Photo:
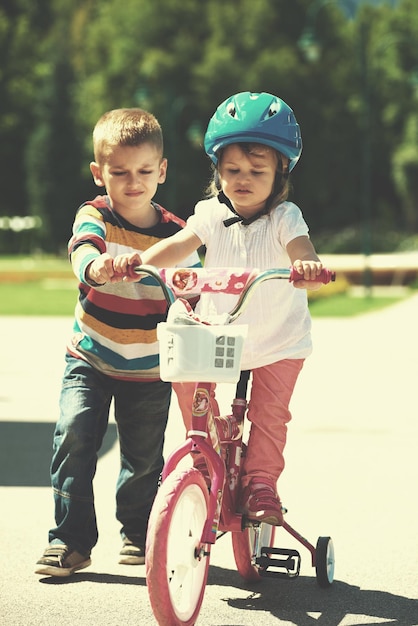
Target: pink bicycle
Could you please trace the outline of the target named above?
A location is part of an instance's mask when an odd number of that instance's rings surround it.
[[[139,266],[135,271],[152,277],[159,283],[170,306],[167,322],[159,325],[161,375],[164,380],[196,382],[192,410],[192,426],[184,443],[170,454],[163,469],[162,482],[153,505],[148,527],[146,550],[146,577],[151,605],[159,626],[192,626],[197,620],[205,592],[212,545],[227,532],[231,533],[234,558],[239,573],[246,581],[256,581],[264,577],[281,577],[294,578],[299,575],[301,558],[297,550],[273,547],[276,527],[263,523],[250,522],[236,510],[240,479],[240,466],[246,447],[242,440],[243,424],[247,406],[246,393],[250,372],[240,372],[240,356],[247,328],[231,324],[244,310],[252,293],[262,282],[272,279],[296,280],[299,276],[289,269],[272,269],[260,272],[217,268],[197,270],[159,270],[150,266]],[[180,306],[176,295],[199,291],[218,291],[224,288],[240,294],[236,307],[217,325],[208,325],[197,320],[190,308]],[[334,552],[331,537],[319,537],[315,547],[285,521],[282,528],[304,546],[310,553],[318,584],[322,587],[330,587],[334,576]],[[236,395],[232,402],[232,414],[220,417],[210,393],[214,382],[237,382]],[[319,279],[325,283],[336,279],[333,272],[324,269]],[[178,464],[189,454],[195,466],[180,469]]]

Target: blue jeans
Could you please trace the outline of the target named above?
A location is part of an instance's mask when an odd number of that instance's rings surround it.
[[[149,515],[156,493],[163,464],[163,445],[171,394],[171,384],[160,381],[153,382],[119,381],[103,374],[84,361],[67,355],[60,399],[60,416],[55,428],[53,452],[51,467],[51,481],[54,494],[56,527],[49,531],[49,541],[53,543],[64,543],[84,554],[88,554],[97,542],[98,536],[93,490],[93,479],[95,475],[98,455],[108,423],[110,404],[114,400],[115,419],[118,427],[121,465],[116,488],[116,516],[121,525],[121,538],[128,537],[135,542],[144,542]]]

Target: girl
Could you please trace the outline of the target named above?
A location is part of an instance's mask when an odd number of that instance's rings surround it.
[[[306,288],[317,289],[322,285],[313,279],[322,271],[322,265],[308,236],[308,228],[298,207],[287,200],[289,183],[288,177],[301,155],[302,143],[299,126],[291,109],[283,100],[271,94],[243,92],[230,97],[219,106],[209,123],[204,142],[206,152],[215,166],[211,197],[198,203],[183,230],[151,247],[139,257],[121,257],[115,260],[116,271],[126,272],[129,265],[140,262],[161,267],[174,266],[202,245],[206,246],[205,267],[237,267],[265,269],[292,265],[304,278],[296,283],[266,282],[259,287],[238,323],[250,325],[241,364],[242,370],[252,370],[252,384],[248,415],[251,426],[241,485],[240,509],[250,520],[279,525],[283,523],[282,506],[276,490],[276,483],[284,467],[283,452],[286,440],[287,424],[290,419],[289,404],[296,381],[305,359],[311,352],[310,319],[307,302]],[[197,311],[202,315],[225,312],[232,309],[236,299],[234,295],[205,293],[201,297]],[[194,385],[177,385],[177,392],[186,427],[190,425],[190,395]]]

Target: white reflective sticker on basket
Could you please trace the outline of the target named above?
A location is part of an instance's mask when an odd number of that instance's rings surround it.
[[[167,344],[167,364],[174,360],[174,339],[173,335],[172,335],[168,337]]]

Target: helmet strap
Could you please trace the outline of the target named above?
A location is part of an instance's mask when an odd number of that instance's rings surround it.
[[[217,197],[219,202],[226,205],[231,211],[234,215],[233,217],[223,220],[224,227],[228,227],[236,223],[241,222],[245,226],[246,226],[257,220],[260,217],[269,211],[265,208],[263,209],[251,217],[249,218],[244,218],[236,212],[229,198],[225,195],[223,191],[220,191]]]

